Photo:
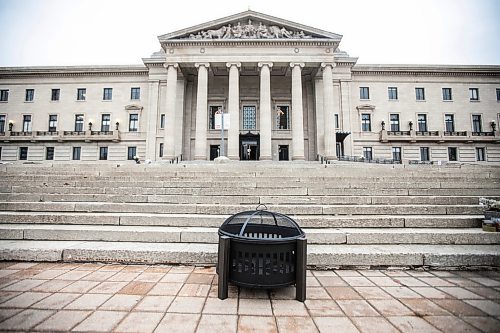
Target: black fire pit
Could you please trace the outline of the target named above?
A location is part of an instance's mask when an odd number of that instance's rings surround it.
[[[218,262],[217,266],[218,278],[218,298],[223,299],[228,298],[228,281],[239,286],[253,288],[264,288],[268,289],[296,285],[296,299],[303,302],[306,298],[306,269],[307,241],[304,233],[294,220],[285,215],[268,211],[264,209],[260,210],[259,206],[256,210],[241,212],[231,216],[222,224],[218,231],[219,237]]]

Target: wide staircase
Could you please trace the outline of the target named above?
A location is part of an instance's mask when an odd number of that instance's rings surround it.
[[[227,164],[201,163],[159,164],[8,164],[0,165],[0,260],[55,261],[86,261],[140,263],[215,264],[217,257],[218,228],[228,216],[244,210],[251,210],[264,203],[269,210],[291,215],[305,231],[308,239],[308,265],[323,268],[360,266],[379,267],[404,266],[455,267],[500,266],[500,233],[482,232],[483,207],[478,204],[479,197],[500,198],[500,167],[479,165],[380,165],[346,162],[323,165],[318,162],[279,163],[275,162],[235,162]]]

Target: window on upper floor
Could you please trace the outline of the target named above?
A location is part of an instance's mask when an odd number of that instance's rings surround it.
[[[103,91],[103,100],[112,100],[112,93],[113,89],[111,88],[104,88]]]
[[[55,148],[53,147],[46,147],[46,154],[45,159],[48,160],[54,160],[54,152]]]
[[[401,147],[392,147],[392,159],[395,161],[401,162],[402,158],[401,149]]]
[[[35,93],[34,89],[26,89],[25,94],[25,101],[28,102],[32,102],[34,99],[34,93]]]
[[[335,128],[338,129],[340,128],[339,123],[339,114],[334,114]]]
[[[77,91],[77,100],[80,101],[85,101],[86,99],[86,88],[78,88]]]
[[[27,160],[28,158],[28,147],[19,147],[19,160]]]
[[[364,132],[371,132],[371,114],[362,114],[361,117],[361,130]]]
[[[209,108],[209,129],[215,129],[215,115],[222,111],[222,106],[220,105],[210,105]]]
[[[0,115],[0,133],[5,133],[6,129],[5,124],[6,126],[6,115]]]
[[[56,132],[57,130],[57,115],[49,115],[48,131],[51,132]]]
[[[82,132],[84,129],[84,115],[82,114],[76,114],[75,117],[75,127],[74,131],[77,132]]]
[[[418,126],[417,130],[420,132],[426,132],[428,131],[427,122],[427,115],[425,114],[418,114],[417,117],[417,126]]]
[[[5,89],[1,89],[3,90],[0,90],[0,102],[7,102],[8,100],[9,94],[9,90]]]
[[[498,87],[496,90],[496,100],[500,102],[500,90]]]
[[[60,99],[60,89],[52,89],[51,92],[51,101],[59,101]]]
[[[290,109],[288,105],[277,105],[276,110],[276,129],[288,130],[289,128],[289,113]]]
[[[73,147],[72,150],[72,159],[75,160],[80,160],[81,158],[81,147]]]
[[[482,132],[482,116],[480,115],[472,115],[472,131],[476,133]]]
[[[479,161],[486,161],[485,147],[476,147],[476,160]]]
[[[457,161],[458,159],[458,148],[456,147],[448,147],[448,157],[449,161]]]
[[[130,146],[132,147],[128,147],[127,152],[127,159],[130,160],[134,160],[134,157],[137,156],[137,147],[135,146]]]
[[[360,87],[360,99],[362,100],[366,100],[370,99],[369,91],[369,87]]]
[[[363,157],[368,160],[372,160],[373,159],[372,148],[373,147],[363,147]]]
[[[415,88],[415,93],[417,102],[418,101],[424,101],[425,99],[425,89],[423,88]]]
[[[478,101],[479,99],[479,89],[477,88],[469,88],[469,95],[470,101]]]
[[[131,100],[140,100],[140,88],[138,87],[132,87],[131,90]]]
[[[99,160],[107,160],[108,158],[108,147],[100,147],[99,152]]]
[[[453,132],[455,131],[454,116],[453,114],[445,114],[445,131],[448,132]]]
[[[164,145],[165,144],[161,143],[159,145],[159,157],[163,157],[163,149]]]
[[[256,107],[253,105],[245,105],[247,106],[243,106],[243,129],[246,130],[252,130],[256,129]]]
[[[399,132],[400,130],[400,121],[399,114],[390,114],[390,131],[395,132]]]
[[[160,129],[164,129],[165,127],[165,114],[161,114],[160,117]]]
[[[398,91],[397,87],[388,87],[388,99],[391,100],[397,100],[398,98]]]
[[[31,132],[32,130],[32,116],[30,115],[23,115],[23,132]]]
[[[138,130],[138,114],[133,113],[132,115],[132,112],[129,116],[129,132],[137,132]]]
[[[452,88],[442,88],[442,95],[443,101],[451,101],[452,99]]]
[[[102,114],[101,117],[101,132],[108,132],[111,130],[110,125],[110,114]]]
[[[420,153],[421,161],[429,161],[430,159],[430,152],[429,147],[420,147]]]

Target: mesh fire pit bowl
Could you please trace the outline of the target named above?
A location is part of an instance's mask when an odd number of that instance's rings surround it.
[[[218,278],[218,298],[223,299],[228,298],[228,282],[242,287],[270,289],[296,285],[296,299],[302,302],[306,300],[306,268],[307,242],[305,234],[293,219],[285,215],[269,211],[265,209],[258,209],[264,205],[259,205],[256,210],[241,212],[231,216],[221,225],[218,232],[219,236],[218,262],[217,266]]]

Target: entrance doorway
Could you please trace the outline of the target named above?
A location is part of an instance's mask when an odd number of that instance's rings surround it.
[[[289,146],[287,145],[279,145],[278,148],[279,156],[279,160],[282,161],[288,161],[289,159]]]
[[[258,160],[260,155],[260,149],[259,145],[260,141],[260,135],[248,133],[240,135],[240,160]]]
[[[214,160],[215,158],[219,157],[220,153],[220,145],[210,145],[210,160]]]

